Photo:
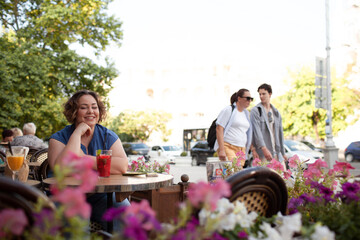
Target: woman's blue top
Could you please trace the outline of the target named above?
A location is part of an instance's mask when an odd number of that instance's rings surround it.
[[[96,156],[96,150],[100,149],[105,150],[109,150],[111,147],[119,137],[112,131],[101,125],[97,124],[95,126],[93,137],[89,144],[88,148],[88,152],[86,152],[86,148],[85,146],[81,144],[81,148],[84,153],[88,155]],[[63,129],[57,132],[50,137],[52,139],[58,140],[59,141],[66,145],[75,129],[75,124],[72,124],[67,126]]]

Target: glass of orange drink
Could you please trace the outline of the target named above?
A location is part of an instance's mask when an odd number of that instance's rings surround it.
[[[26,159],[26,156],[29,150],[29,148],[20,146],[14,146],[12,147],[11,148],[11,152],[10,149],[8,149],[6,151],[6,161],[7,165],[12,172],[12,179],[15,180],[17,179],[17,174],[19,170],[20,170],[24,163],[24,159]]]

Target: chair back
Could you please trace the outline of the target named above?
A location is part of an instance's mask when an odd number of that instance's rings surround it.
[[[286,185],[281,176],[273,170],[266,167],[252,167],[243,170],[226,179],[226,180],[231,186],[232,195],[228,198],[232,202],[238,200],[244,203],[248,211],[249,212],[254,211],[258,213],[259,215],[269,217],[280,212],[284,215],[286,214],[288,195]]]
[[[46,148],[38,150],[34,153],[33,154],[31,158],[31,162],[39,162],[41,163],[45,161],[48,157],[48,148]]]
[[[48,162],[48,159],[45,159],[42,163],[39,170],[39,177],[40,181],[41,181],[47,178],[48,174],[50,170],[50,166]]]
[[[27,162],[31,162],[34,160],[32,160],[34,156],[35,153],[38,152],[38,149],[34,149],[30,148],[28,153],[26,157]]]
[[[42,199],[46,207],[50,209],[55,210],[55,206],[53,202],[43,193],[39,190],[35,188],[18,181],[15,181],[9,178],[0,176],[0,210],[9,208],[14,209],[23,209],[28,219],[30,227],[34,223],[34,219],[33,215],[35,207],[34,207],[38,200],[38,199]]]
[[[6,154],[4,152],[0,151],[0,159],[3,160],[1,161],[5,163],[6,159]]]

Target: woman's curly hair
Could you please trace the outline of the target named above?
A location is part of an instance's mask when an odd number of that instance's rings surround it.
[[[100,122],[105,119],[106,115],[106,108],[104,104],[97,93],[89,90],[78,90],[64,105],[64,109],[63,113],[68,121],[68,122],[72,124],[76,122],[76,118],[79,106],[78,105],[78,100],[84,95],[91,95],[96,100],[99,110],[99,122]]]

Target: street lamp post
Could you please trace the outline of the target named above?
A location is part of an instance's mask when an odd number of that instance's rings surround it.
[[[331,79],[330,56],[330,44],[329,9],[329,0],[325,0],[326,16],[326,50],[327,54],[326,61],[327,92],[326,102],[327,114],[327,118],[325,128],[326,136],[327,138],[324,151],[325,159],[328,162],[329,168],[333,168],[335,162],[338,158],[338,148],[336,148],[333,140],[332,129],[332,108],[331,103],[332,99],[331,92]]]

